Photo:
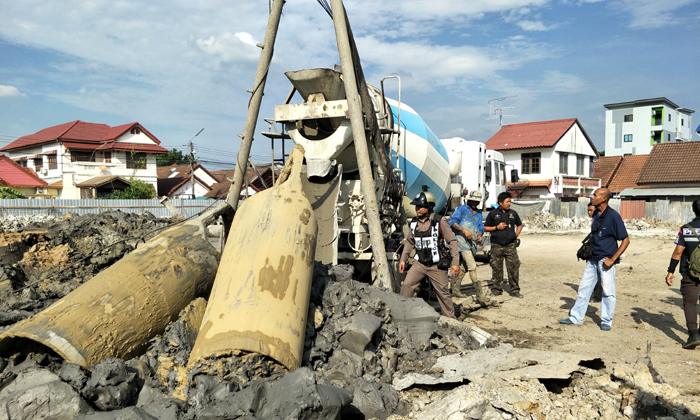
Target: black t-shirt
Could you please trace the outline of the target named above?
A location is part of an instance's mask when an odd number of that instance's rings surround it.
[[[680,227],[675,244],[685,246],[681,257],[680,266],[680,273],[684,273],[688,270],[689,262],[689,258],[692,253],[699,244],[698,240],[693,234],[691,230],[686,227]],[[697,217],[688,224],[695,229],[696,233],[700,236],[700,218]]]
[[[500,207],[491,211],[484,222],[484,226],[491,226],[496,227],[502,222],[507,223],[507,227],[503,230],[496,230],[492,232],[490,237],[491,243],[493,243],[505,246],[515,242],[516,238],[516,227],[522,225],[521,221],[517,212],[511,209],[506,212]]]

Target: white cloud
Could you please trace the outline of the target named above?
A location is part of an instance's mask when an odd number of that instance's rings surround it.
[[[557,24],[546,26],[540,21],[523,20],[516,23],[520,28],[526,31],[548,31],[556,28],[560,25]]]
[[[629,27],[633,29],[651,29],[682,24],[684,20],[677,12],[682,8],[690,4],[698,2],[695,0],[679,0],[671,2],[659,2],[655,0],[621,0],[613,3],[614,8],[630,15],[631,19]]]
[[[0,97],[26,97],[26,94],[23,93],[19,91],[20,90],[13,86],[4,85],[0,85]]]
[[[227,31],[217,36],[211,36],[205,39],[200,38],[195,41],[198,48],[207,54],[217,57],[221,61],[227,62],[239,60],[250,62],[257,62],[259,58],[260,54],[252,35],[245,32],[239,32],[232,34]]]

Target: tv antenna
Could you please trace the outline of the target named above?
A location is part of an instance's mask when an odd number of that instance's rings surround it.
[[[503,111],[505,109],[510,109],[514,107],[505,107],[501,106],[502,101],[509,98],[513,98],[519,95],[513,95],[511,96],[507,96],[488,100],[489,108],[490,108],[489,117],[491,119],[498,117],[499,119],[499,127],[502,127]],[[493,104],[494,102],[498,102],[497,104]]]

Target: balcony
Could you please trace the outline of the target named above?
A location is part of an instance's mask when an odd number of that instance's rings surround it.
[[[551,191],[556,197],[579,197],[592,195],[593,191],[601,186],[601,180],[598,178],[594,178],[582,176],[568,175],[555,175],[553,179],[553,185]]]

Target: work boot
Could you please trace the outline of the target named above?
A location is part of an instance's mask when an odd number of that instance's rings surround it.
[[[453,277],[450,281],[450,283],[452,291],[452,295],[453,297],[462,298],[466,298],[466,295],[463,294],[460,289],[462,277]]]
[[[476,281],[474,285],[476,292],[477,302],[484,304],[488,304],[490,301],[488,285],[485,281]]]
[[[689,337],[686,343],[682,347],[685,349],[693,349],[698,346],[700,345],[700,333],[696,330],[689,330]]]

